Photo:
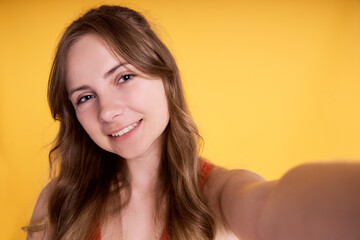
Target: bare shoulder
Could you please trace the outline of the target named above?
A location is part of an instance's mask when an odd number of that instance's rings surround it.
[[[218,166],[215,166],[209,176],[204,188],[203,192],[206,199],[212,199],[216,196],[220,197],[221,192],[225,184],[229,181],[237,181],[237,186],[241,186],[245,187],[251,184],[259,182],[263,182],[266,180],[258,174],[248,170],[242,169],[229,170]],[[218,197],[217,200],[221,200]]]
[[[236,185],[237,191],[241,191],[241,189],[245,189],[249,186],[259,183],[263,182],[266,180],[258,174],[248,170],[242,169],[229,170],[216,165],[210,174],[206,183],[204,187],[203,192],[204,196],[209,207],[215,214],[215,219],[217,227],[217,232],[221,235],[221,239],[237,239],[233,233],[232,228],[228,223],[224,214],[225,210],[223,201],[229,201],[223,197],[227,198],[224,192],[228,185]]]
[[[50,195],[54,187],[54,180],[52,180],[44,187],[39,196],[37,200],[37,202],[34,208],[33,214],[31,220],[31,222],[40,220],[41,219],[46,217],[48,213],[47,210],[48,212],[47,208]]]
[[[47,226],[43,226],[47,220],[48,214],[48,203],[49,199],[54,187],[54,180],[52,180],[44,187],[39,196],[35,205],[28,229],[28,234],[26,239],[29,240],[45,239],[43,240],[49,239],[49,237],[47,233]]]

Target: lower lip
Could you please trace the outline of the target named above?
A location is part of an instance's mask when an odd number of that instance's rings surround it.
[[[123,141],[129,138],[137,132],[142,125],[142,123],[143,119],[141,119],[136,127],[130,131],[120,136],[112,137],[114,136],[109,136],[112,140],[117,141]]]

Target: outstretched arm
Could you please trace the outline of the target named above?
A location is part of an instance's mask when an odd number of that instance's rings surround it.
[[[222,220],[228,228],[234,232],[240,239],[249,240],[304,240],[328,240],[335,239],[356,240],[360,239],[360,164],[332,163],[334,164],[307,164],[294,168],[277,181],[267,182],[257,175],[251,172],[243,170],[228,171],[223,169],[216,169],[210,179],[209,185],[215,184],[218,190],[212,194],[218,198],[218,206]]]
[[[287,173],[276,185],[264,203],[263,207],[259,215],[257,232],[260,240],[265,239],[290,239],[329,240],[333,239],[356,240],[360,240],[360,164],[353,164],[335,163],[333,164],[310,164],[301,166],[294,169]]]

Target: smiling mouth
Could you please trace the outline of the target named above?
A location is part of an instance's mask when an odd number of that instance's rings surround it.
[[[122,129],[119,131],[111,134],[112,137],[118,137],[124,135],[124,134],[129,132],[133,130],[142,120],[142,119],[137,122],[128,126],[123,129]]]

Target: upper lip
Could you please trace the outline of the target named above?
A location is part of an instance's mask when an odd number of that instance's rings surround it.
[[[121,127],[116,128],[116,130],[107,131],[107,135],[111,136],[113,134],[118,132],[135,123],[139,123],[142,119],[139,120],[131,123],[130,123],[126,125],[124,125]]]

